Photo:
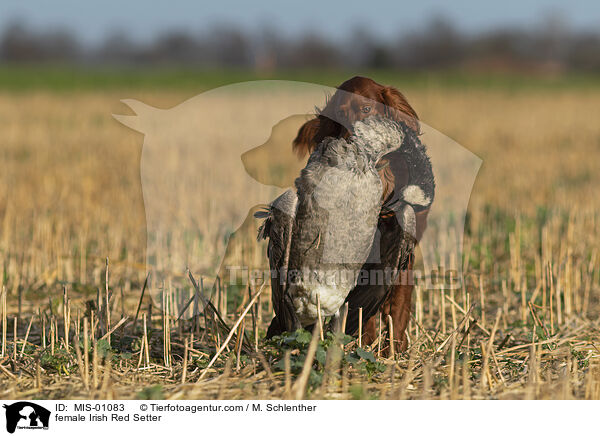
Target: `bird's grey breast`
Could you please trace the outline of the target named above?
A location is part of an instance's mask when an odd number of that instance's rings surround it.
[[[378,175],[372,168],[365,171],[357,171],[341,169],[337,167],[329,167],[322,174],[321,180],[317,183],[312,194],[313,204],[315,214],[326,212],[326,218],[321,229],[322,233],[321,238],[323,249],[320,262],[328,264],[355,264],[364,262],[375,233],[379,211],[379,205],[382,193],[382,186]]]
[[[361,267],[368,257],[376,230],[381,203],[382,185],[373,160],[343,140],[336,140],[329,143],[314,155],[296,183],[299,199],[290,256],[290,271],[294,276],[289,288],[298,317],[304,326],[313,322],[317,314],[316,300],[319,295],[323,316],[333,315],[339,308],[354,285]]]

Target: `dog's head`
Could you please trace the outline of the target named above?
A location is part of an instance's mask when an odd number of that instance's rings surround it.
[[[317,111],[317,117],[303,124],[293,142],[294,151],[301,157],[313,151],[316,145],[326,137],[347,138],[352,132],[355,123],[375,114],[401,121],[416,132],[419,133],[419,123],[417,114],[404,97],[395,87],[381,85],[369,78],[356,76],[341,84],[334,95],[328,99],[325,106]]]

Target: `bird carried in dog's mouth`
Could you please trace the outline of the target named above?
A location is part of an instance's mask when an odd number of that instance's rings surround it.
[[[326,138],[316,147],[295,183],[296,190],[289,189],[271,203],[267,210],[256,212],[255,217],[266,219],[259,229],[258,239],[269,238],[267,251],[271,270],[272,298],[275,314],[267,333],[267,337],[315,324],[319,316],[318,308],[322,317],[335,316],[356,284],[362,267],[370,256],[376,234],[378,219],[383,209],[395,214],[398,224],[404,231],[397,233],[400,240],[381,244],[381,265],[390,265],[392,277],[396,275],[404,254],[412,252],[415,242],[416,228],[415,215],[412,204],[431,205],[434,193],[434,181],[430,162],[424,150],[414,146],[414,142],[404,140],[412,132],[404,123],[379,116],[371,116],[354,124],[352,136],[346,140],[342,138]],[[377,169],[377,162],[386,154],[404,147],[415,165],[422,167],[421,176],[406,188],[390,204],[383,204],[382,194],[383,188]],[[379,293],[370,299],[366,290],[359,297],[365,305],[377,308],[382,301]]]

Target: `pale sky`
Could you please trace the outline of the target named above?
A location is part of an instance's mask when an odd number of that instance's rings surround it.
[[[268,25],[291,36],[307,30],[317,31],[326,36],[342,38],[359,24],[377,36],[386,37],[396,36],[407,30],[414,30],[427,23],[435,14],[447,17],[459,28],[467,32],[475,32],[495,27],[510,25],[525,27],[538,25],[550,14],[560,14],[569,25],[575,28],[600,29],[600,2],[596,0],[504,0],[500,1],[466,0],[434,1],[430,0],[389,1],[372,0],[333,2],[307,0],[290,2],[265,0],[237,1],[228,0],[210,1],[178,0],[159,1],[135,0],[109,0],[95,1],[73,0],[0,0],[0,32],[11,22],[17,19],[34,29],[44,30],[65,27],[80,36],[85,43],[98,43],[109,31],[122,30],[138,41],[148,41],[160,33],[175,29],[197,32],[225,22],[251,32]]]

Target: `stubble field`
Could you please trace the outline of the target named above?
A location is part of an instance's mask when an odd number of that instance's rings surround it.
[[[476,87],[391,83],[401,88],[423,121],[481,157],[483,161],[469,204],[463,256],[464,288],[445,292],[416,288],[409,351],[385,357],[386,336],[372,348],[359,346],[353,338],[316,337],[301,331],[273,343],[262,340],[271,315],[268,286],[253,300],[260,287],[221,286],[210,296],[227,326],[232,327],[244,309],[249,308],[237,330],[245,330],[245,341],[232,334],[231,341],[209,308],[195,318],[178,317],[185,307],[168,292],[153,300],[145,290],[146,220],[139,173],[143,136],[119,124],[110,114],[128,112],[119,100],[134,97],[157,107],[172,107],[197,94],[196,90],[184,89],[32,90],[0,92],[0,269],[3,285],[0,306],[1,339],[0,398],[151,398],[192,399],[228,398],[397,399],[401,398],[600,399],[600,239],[599,234],[600,88],[594,85],[582,87]],[[241,248],[228,251],[229,261],[252,268],[264,264],[264,245],[253,242],[255,227],[248,225],[236,235]],[[236,229],[224,227],[218,238],[204,238],[201,225],[194,242],[206,259],[204,275],[218,272],[218,253],[225,250],[227,235]],[[246,201],[243,189],[227,193],[231,201]],[[209,296],[210,290],[195,276],[198,293]],[[210,219],[228,223],[231,217],[215,215]],[[188,286],[193,297],[196,287],[190,278]]]

